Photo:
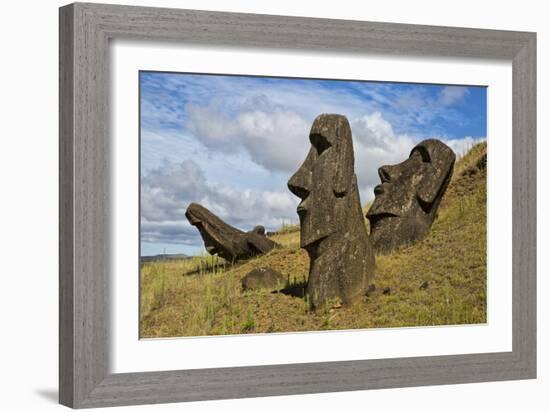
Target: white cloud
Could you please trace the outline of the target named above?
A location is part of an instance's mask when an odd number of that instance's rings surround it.
[[[391,146],[391,145],[395,139],[395,134],[392,126],[389,122],[385,120],[380,112],[375,112],[370,115],[366,115],[351,121],[355,139],[366,146],[385,147]]]
[[[205,106],[197,106],[193,105],[186,108],[189,119],[188,129],[209,149],[227,152],[237,152],[243,149],[248,153],[253,161],[269,170],[288,171],[296,167],[307,152],[309,143],[304,137],[308,135],[310,126],[303,118],[296,113],[275,108],[270,111],[253,109],[238,111],[234,116],[230,116],[213,105]]]
[[[450,106],[462,101],[469,93],[468,88],[460,86],[447,86],[441,90],[439,97],[439,102],[444,106]]]
[[[454,151],[458,158],[464,155],[475,145],[485,140],[485,137],[465,137],[460,139],[442,140]]]

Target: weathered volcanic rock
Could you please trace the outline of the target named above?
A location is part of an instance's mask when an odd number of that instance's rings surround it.
[[[300,221],[301,247],[307,251],[310,259],[310,265],[307,292],[311,304],[313,308],[323,305],[329,300],[338,299],[347,304],[364,294],[369,283],[372,279],[375,265],[373,249],[367,233],[360,203],[356,176],[354,172],[354,157],[351,130],[346,117],[334,114],[322,114],[315,119],[309,135],[311,148],[304,162],[288,183],[289,190],[302,200],[297,209]]]
[[[276,291],[283,289],[287,280],[281,273],[268,267],[260,267],[254,269],[247,274],[241,281],[243,290],[255,290],[266,289]]]
[[[216,254],[231,262],[246,259],[258,255],[266,253],[273,249],[277,244],[265,236],[265,229],[261,226],[256,226],[252,231],[244,232],[226,223],[201,205],[194,203],[189,205],[185,214],[189,222],[198,229],[205,244],[206,250],[212,255]]]
[[[441,200],[451,179],[456,156],[448,146],[436,139],[429,139],[421,142],[413,148],[408,159],[396,165],[388,166],[382,166],[378,171],[382,183],[374,188],[375,200],[367,214],[371,229],[370,237],[377,252],[382,253],[389,252],[403,245],[411,244],[425,237],[429,232]]]

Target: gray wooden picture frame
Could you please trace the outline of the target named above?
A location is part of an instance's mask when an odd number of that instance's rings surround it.
[[[60,202],[59,397],[62,404],[76,408],[282,395],[536,378],[536,33],[336,20],[309,18],[76,3],[60,8]],[[442,57],[503,59],[512,62],[513,80],[513,349],[509,352],[260,366],[117,374],[109,374],[108,318],[109,194],[109,40],[118,38],[270,48],[415,55]]]

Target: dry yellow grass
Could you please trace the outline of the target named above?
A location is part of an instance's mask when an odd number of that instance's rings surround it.
[[[172,262],[154,262],[141,265],[141,292],[140,335],[148,338],[161,337],[343,329],[486,323],[486,169],[477,167],[487,153],[485,143],[472,147],[469,153],[457,162],[454,175],[429,236],[425,240],[386,256],[378,256],[375,278],[376,290],[352,306],[313,312],[307,310],[307,302],[300,296],[308,276],[308,256],[299,246],[299,231],[297,226],[287,226],[272,238],[282,246],[268,254],[234,266],[224,265],[222,260],[208,256]],[[269,266],[287,276],[289,294],[264,291],[242,293],[240,280],[248,272],[258,266]]]

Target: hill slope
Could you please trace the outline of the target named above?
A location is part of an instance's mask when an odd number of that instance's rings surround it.
[[[365,328],[486,323],[486,144],[482,143],[472,148],[455,166],[453,178],[445,195],[430,234],[425,240],[387,255],[378,256],[375,278],[375,290],[350,307],[328,309],[314,313],[308,311],[303,292],[308,273],[308,256],[299,246],[299,232],[297,227],[288,227],[272,236],[282,247],[260,257],[232,267],[225,265],[221,259],[208,256],[181,261],[168,261],[144,263],[141,270],[140,336],[145,337],[158,337]],[[289,284],[284,293],[256,292],[242,292],[240,280],[248,272],[258,266],[269,266],[288,276]]]

